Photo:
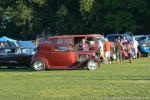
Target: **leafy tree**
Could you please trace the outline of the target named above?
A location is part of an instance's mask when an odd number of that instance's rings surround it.
[[[49,35],[53,35],[60,34],[60,35],[67,34],[79,34],[100,33],[100,34],[107,33],[105,34],[112,33],[122,33],[128,31],[130,31],[135,34],[143,33],[147,33],[150,32],[149,23],[150,25],[150,20],[148,20],[150,16],[150,0],[0,0],[0,36],[5,35],[13,37],[19,39],[33,39],[38,35],[45,34]]]

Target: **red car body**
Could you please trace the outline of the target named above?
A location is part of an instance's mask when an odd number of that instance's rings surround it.
[[[90,61],[94,61],[98,66],[98,64],[100,60],[101,59],[95,58],[95,52],[85,51],[74,51],[71,47],[71,46],[64,44],[40,44],[38,47],[36,52],[32,59],[31,64],[33,68],[37,71],[39,71],[47,69],[76,69],[83,68],[82,64],[83,65],[84,65],[88,63]]]

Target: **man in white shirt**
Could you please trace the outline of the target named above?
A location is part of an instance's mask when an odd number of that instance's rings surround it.
[[[136,41],[134,37],[133,39],[133,46],[134,58],[137,58],[138,50],[138,44],[139,46],[137,39]]]
[[[98,43],[99,55],[100,58],[101,56],[105,63],[106,60],[104,54],[104,44],[103,43],[99,38]]]

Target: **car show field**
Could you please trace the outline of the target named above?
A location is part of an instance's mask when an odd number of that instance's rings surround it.
[[[149,100],[150,98],[150,58],[148,57],[142,57],[144,58],[134,59],[132,63],[129,63],[128,60],[124,60],[122,64],[118,64],[114,61],[110,64],[101,64],[100,68],[94,71],[84,70],[48,70],[41,72],[36,72],[32,70],[34,69],[0,69],[0,99],[3,100],[103,100],[101,99],[108,100]]]

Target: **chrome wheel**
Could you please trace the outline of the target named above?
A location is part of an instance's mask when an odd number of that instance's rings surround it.
[[[33,62],[33,66],[34,70],[38,71],[42,71],[45,70],[45,63],[42,61],[38,60],[38,61]]]
[[[98,66],[98,63],[96,61],[90,60],[89,62],[88,60],[87,67],[89,70],[96,70]]]

